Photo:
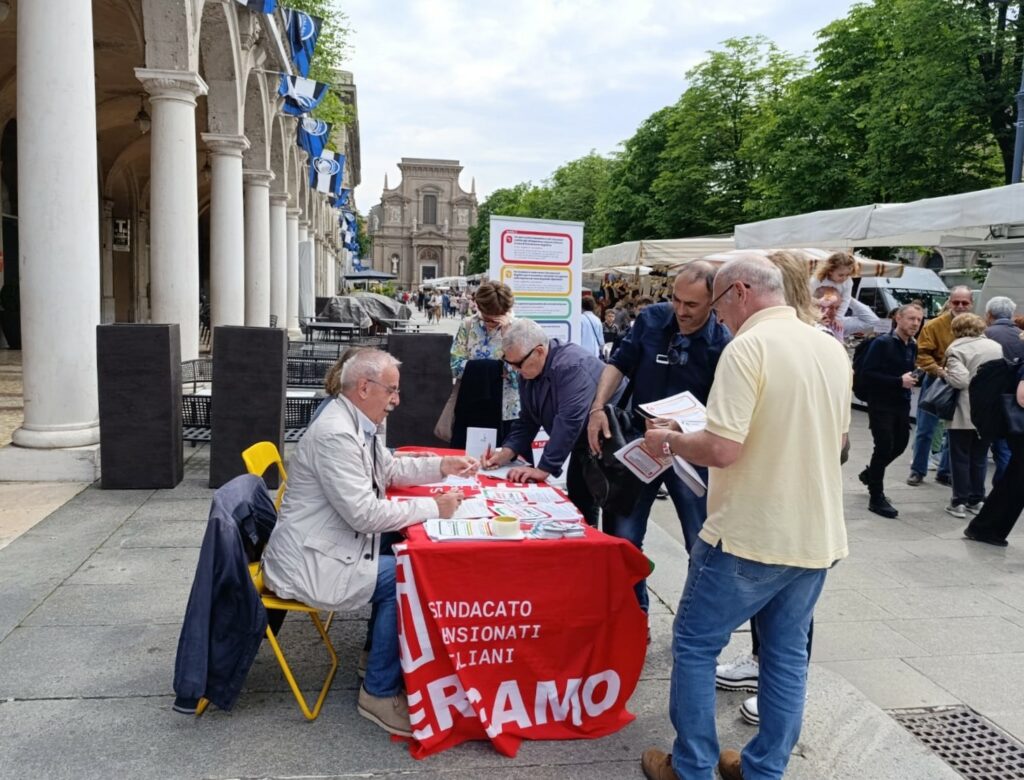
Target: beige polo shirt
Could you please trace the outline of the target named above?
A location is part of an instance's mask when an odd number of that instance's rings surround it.
[[[707,518],[699,537],[733,555],[759,562],[811,568],[825,568],[848,554],[843,508],[840,457],[842,434],[849,431],[852,373],[846,350],[833,336],[799,321],[789,306],[765,308],[748,319],[721,355],[707,406],[707,431],[743,445],[739,459],[726,469],[710,468]]]

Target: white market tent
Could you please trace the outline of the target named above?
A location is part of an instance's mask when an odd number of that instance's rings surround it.
[[[904,264],[881,261],[861,255],[855,252],[854,256],[858,262],[856,276],[863,277],[884,277],[897,278],[902,276],[905,268]],[[819,263],[827,259],[835,250],[829,250],[817,248],[799,248],[785,250],[808,263],[809,271],[813,271]],[[711,262],[725,263],[737,256],[755,254],[767,257],[774,249],[737,249],[727,252],[714,254],[700,258]]]
[[[992,225],[1024,223],[1024,184],[1014,184],[985,190],[896,204],[875,204],[790,216],[736,226],[734,237],[737,248],[796,247],[846,248],[874,246],[959,246],[970,241],[984,240],[992,235]]]
[[[624,273],[631,273],[636,267],[657,268],[665,268],[678,265],[716,253],[728,251],[734,248],[735,244],[732,237],[699,237],[691,238],[630,241],[593,250],[589,267],[584,259],[584,272],[618,271]]]

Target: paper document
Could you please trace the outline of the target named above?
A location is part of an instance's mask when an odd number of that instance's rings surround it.
[[[638,438],[627,444],[615,452],[614,456],[621,462],[639,479],[646,484],[648,484],[672,465],[668,457],[661,458],[653,456],[643,447],[644,439]]]
[[[477,498],[470,498],[463,501],[454,514],[452,518],[459,519],[488,518],[492,516],[493,512],[491,512],[485,500]]]
[[[492,541],[510,541],[521,540],[526,538],[521,530],[514,535],[508,536],[498,536],[493,533],[490,527],[489,521],[480,519],[427,519],[424,524],[425,531],[432,540],[439,541],[477,540]]]
[[[561,503],[540,503],[536,504],[518,503],[507,503],[495,505],[492,509],[494,513],[500,516],[504,515],[516,517],[521,520],[573,520],[580,519],[581,515],[574,505],[567,502]]]
[[[480,460],[484,457],[485,453],[492,452],[496,447],[496,441],[497,433],[496,429],[490,428],[486,428],[468,427],[466,431],[466,455]]]
[[[562,501],[562,497],[553,489],[549,487],[540,487],[518,488],[511,487],[509,488],[483,488],[482,493],[484,498],[491,501],[506,503],[557,503]]]
[[[470,487],[477,488],[480,486],[476,477],[460,477],[453,475],[449,475],[442,481],[434,483],[427,483],[424,487]]]
[[[521,460],[517,460],[505,466],[502,466],[491,469],[486,469],[481,468],[479,475],[497,479],[507,479],[511,469],[529,465]]]
[[[690,392],[686,391],[657,401],[639,405],[637,408],[643,416],[650,418],[666,418],[674,420],[682,425],[684,421],[703,421],[706,416],[706,408]]]
[[[697,497],[703,496],[706,491],[706,485],[692,464],[675,454],[672,459],[672,466],[676,474]]]

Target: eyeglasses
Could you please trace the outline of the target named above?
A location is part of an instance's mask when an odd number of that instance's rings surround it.
[[[504,358],[505,363],[515,369],[521,369],[523,365],[540,347],[540,344],[529,351],[523,358],[518,361],[512,361]]]
[[[368,382],[375,384],[383,388],[387,391],[389,395],[400,396],[400,391],[399,387],[387,385],[383,383],[373,379],[367,379]]]
[[[751,289],[751,285],[744,282],[735,282],[731,284],[711,301],[710,308],[714,309],[715,305],[719,301],[737,284],[742,286],[747,289]]]
[[[656,356],[655,362],[662,365],[677,366],[685,366],[688,362],[689,355],[687,351],[691,343],[690,339],[686,336],[682,334],[676,334],[672,341],[666,354],[660,354]]]

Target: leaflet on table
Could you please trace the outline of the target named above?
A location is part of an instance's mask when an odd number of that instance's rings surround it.
[[[670,459],[652,456],[644,446],[644,438],[638,438],[627,444],[615,452],[614,456],[628,468],[638,479],[647,484],[664,472],[671,464]]]
[[[513,503],[497,504],[492,507],[492,511],[499,516],[503,515],[516,517],[521,520],[576,520],[582,518],[579,512],[572,503],[562,502],[564,503],[539,503],[535,504],[519,503]]]
[[[478,540],[489,541],[510,541],[521,540],[526,538],[521,530],[510,536],[498,536],[493,533],[488,520],[478,519],[427,519],[423,525],[428,537],[435,541],[455,541],[462,540],[474,541]]]
[[[650,418],[666,418],[674,420],[682,426],[684,422],[703,422],[706,416],[706,410],[703,404],[687,390],[683,392],[657,401],[642,404],[637,406],[638,411],[644,416]]]
[[[470,498],[464,500],[460,505],[452,517],[458,519],[490,518],[494,513],[489,509],[486,500],[478,498]]]
[[[672,459],[672,467],[676,474],[697,497],[703,496],[706,491],[706,484],[695,469],[692,464],[675,454]]]
[[[459,477],[454,475],[450,475],[440,482],[424,484],[423,487],[468,487],[479,488],[481,483],[474,477]]]
[[[559,493],[550,487],[531,487],[527,488],[482,488],[482,498],[495,502],[520,504],[525,503],[557,503],[564,500]]]

